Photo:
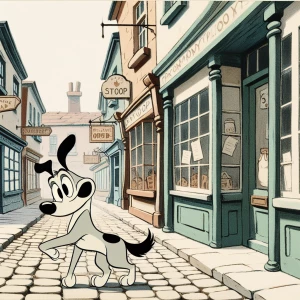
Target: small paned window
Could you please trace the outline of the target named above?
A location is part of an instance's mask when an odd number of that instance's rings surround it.
[[[49,146],[50,154],[56,154],[57,150],[57,135],[50,135],[49,140],[50,145]]]
[[[18,98],[19,96],[19,83],[18,81],[14,76],[13,81],[13,95],[17,96]]]
[[[19,190],[20,188],[20,153],[19,153],[12,149],[6,146],[4,146],[4,192]]]
[[[27,160],[27,191],[34,190],[39,188],[39,174],[35,172],[34,167],[35,162],[31,161],[32,160]]]
[[[166,12],[178,1],[164,1],[164,11]]]
[[[29,103],[29,122],[32,123],[32,105],[33,104]]]
[[[266,68],[268,68],[269,62],[269,51],[268,44],[266,44],[248,54],[247,61],[247,76],[250,76]]]
[[[5,88],[5,62],[2,56],[0,54],[0,86],[3,86],[1,87]]]
[[[139,50],[140,48],[148,46],[147,45],[147,29],[143,26],[136,26],[135,31],[135,36],[136,40],[135,45],[135,52]],[[135,8],[135,14],[136,18],[135,20],[135,24],[140,25],[146,25],[147,20],[146,7],[146,2],[142,1],[138,3],[138,4]]]

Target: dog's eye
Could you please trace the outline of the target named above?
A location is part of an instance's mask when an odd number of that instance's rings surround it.
[[[54,200],[58,202],[62,202],[63,196],[61,189],[55,184],[53,184],[52,189],[52,193]]]
[[[70,179],[66,176],[64,176],[62,180],[62,187],[63,191],[66,196],[71,197],[73,193],[73,185]]]

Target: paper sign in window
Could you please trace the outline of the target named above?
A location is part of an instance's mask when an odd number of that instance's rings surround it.
[[[284,176],[285,190],[290,191],[292,187],[292,181],[291,177],[292,173],[292,165],[290,164],[286,165],[284,165]]]
[[[185,150],[183,150],[182,157],[182,164],[190,164],[191,155],[191,151]]]
[[[261,91],[260,92],[260,108],[263,109],[267,109],[268,107],[268,88],[265,89]]]
[[[203,159],[203,154],[200,141],[199,139],[191,143],[191,145],[193,156],[193,160],[196,161]]]
[[[292,158],[291,160],[291,152],[290,151],[282,154],[283,160],[283,162],[291,162]]]
[[[224,142],[222,153],[229,155],[229,156],[233,156],[233,154],[236,148],[238,141],[238,140],[232,137],[228,137],[225,141],[225,144]]]

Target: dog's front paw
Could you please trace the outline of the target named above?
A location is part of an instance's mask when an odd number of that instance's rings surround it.
[[[135,281],[135,277],[131,275],[122,275],[121,277],[120,275],[119,282],[120,284],[124,286],[128,286],[132,285]]]
[[[60,254],[58,250],[56,249],[50,249],[46,251],[44,251],[45,254],[49,256],[53,261],[54,259],[54,261],[58,259]]]
[[[91,285],[96,287],[98,288],[104,286],[108,280],[109,276],[102,275],[104,276],[93,275],[91,278]]]
[[[70,287],[69,288],[74,286],[76,283],[76,277],[74,274],[71,276],[67,276],[62,279],[62,285],[66,287]]]

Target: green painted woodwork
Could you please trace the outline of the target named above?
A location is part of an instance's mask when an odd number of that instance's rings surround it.
[[[254,221],[254,237],[256,240],[261,241],[265,243],[268,243],[268,210],[259,208],[257,207],[253,207]]]
[[[292,211],[294,212],[288,211],[279,211],[280,223],[280,257],[281,269],[285,272],[298,278],[300,278],[300,253],[299,249],[300,241],[300,225],[299,221],[300,217],[300,212]]]
[[[209,78],[211,82],[212,94],[212,145],[213,143],[212,152],[212,162],[213,160],[212,169],[212,191],[213,207],[214,207],[212,215],[212,236],[211,247],[218,248],[222,246],[221,230],[222,222],[221,214],[222,210],[221,195],[221,163],[222,141],[221,137],[222,135],[222,86],[220,64],[220,58],[217,56],[215,56],[210,58],[208,66],[212,69],[209,74]]]
[[[262,253],[266,255],[268,255],[268,244],[257,240],[248,240],[248,247],[252,249]]]
[[[196,201],[190,201],[190,199],[181,197],[174,196],[174,231],[184,235],[190,238],[205,244],[210,244],[210,227],[212,210],[211,203]]]
[[[168,25],[171,23],[175,23],[178,18],[179,15],[187,5],[187,1],[176,1],[165,13],[162,17],[160,21],[160,24],[163,25]]]
[[[227,203],[222,203],[222,247],[233,246],[241,245],[242,243],[242,216],[241,209],[242,203],[240,202],[225,202]]]
[[[164,111],[164,223],[163,232],[172,232],[174,229],[173,222],[174,218],[173,205],[173,201],[172,197],[169,192],[169,191],[173,189],[173,180],[172,176],[173,172],[173,151],[170,150],[170,145],[172,149],[173,141],[173,94],[168,91],[165,91],[162,96],[164,101],[163,107]]]

